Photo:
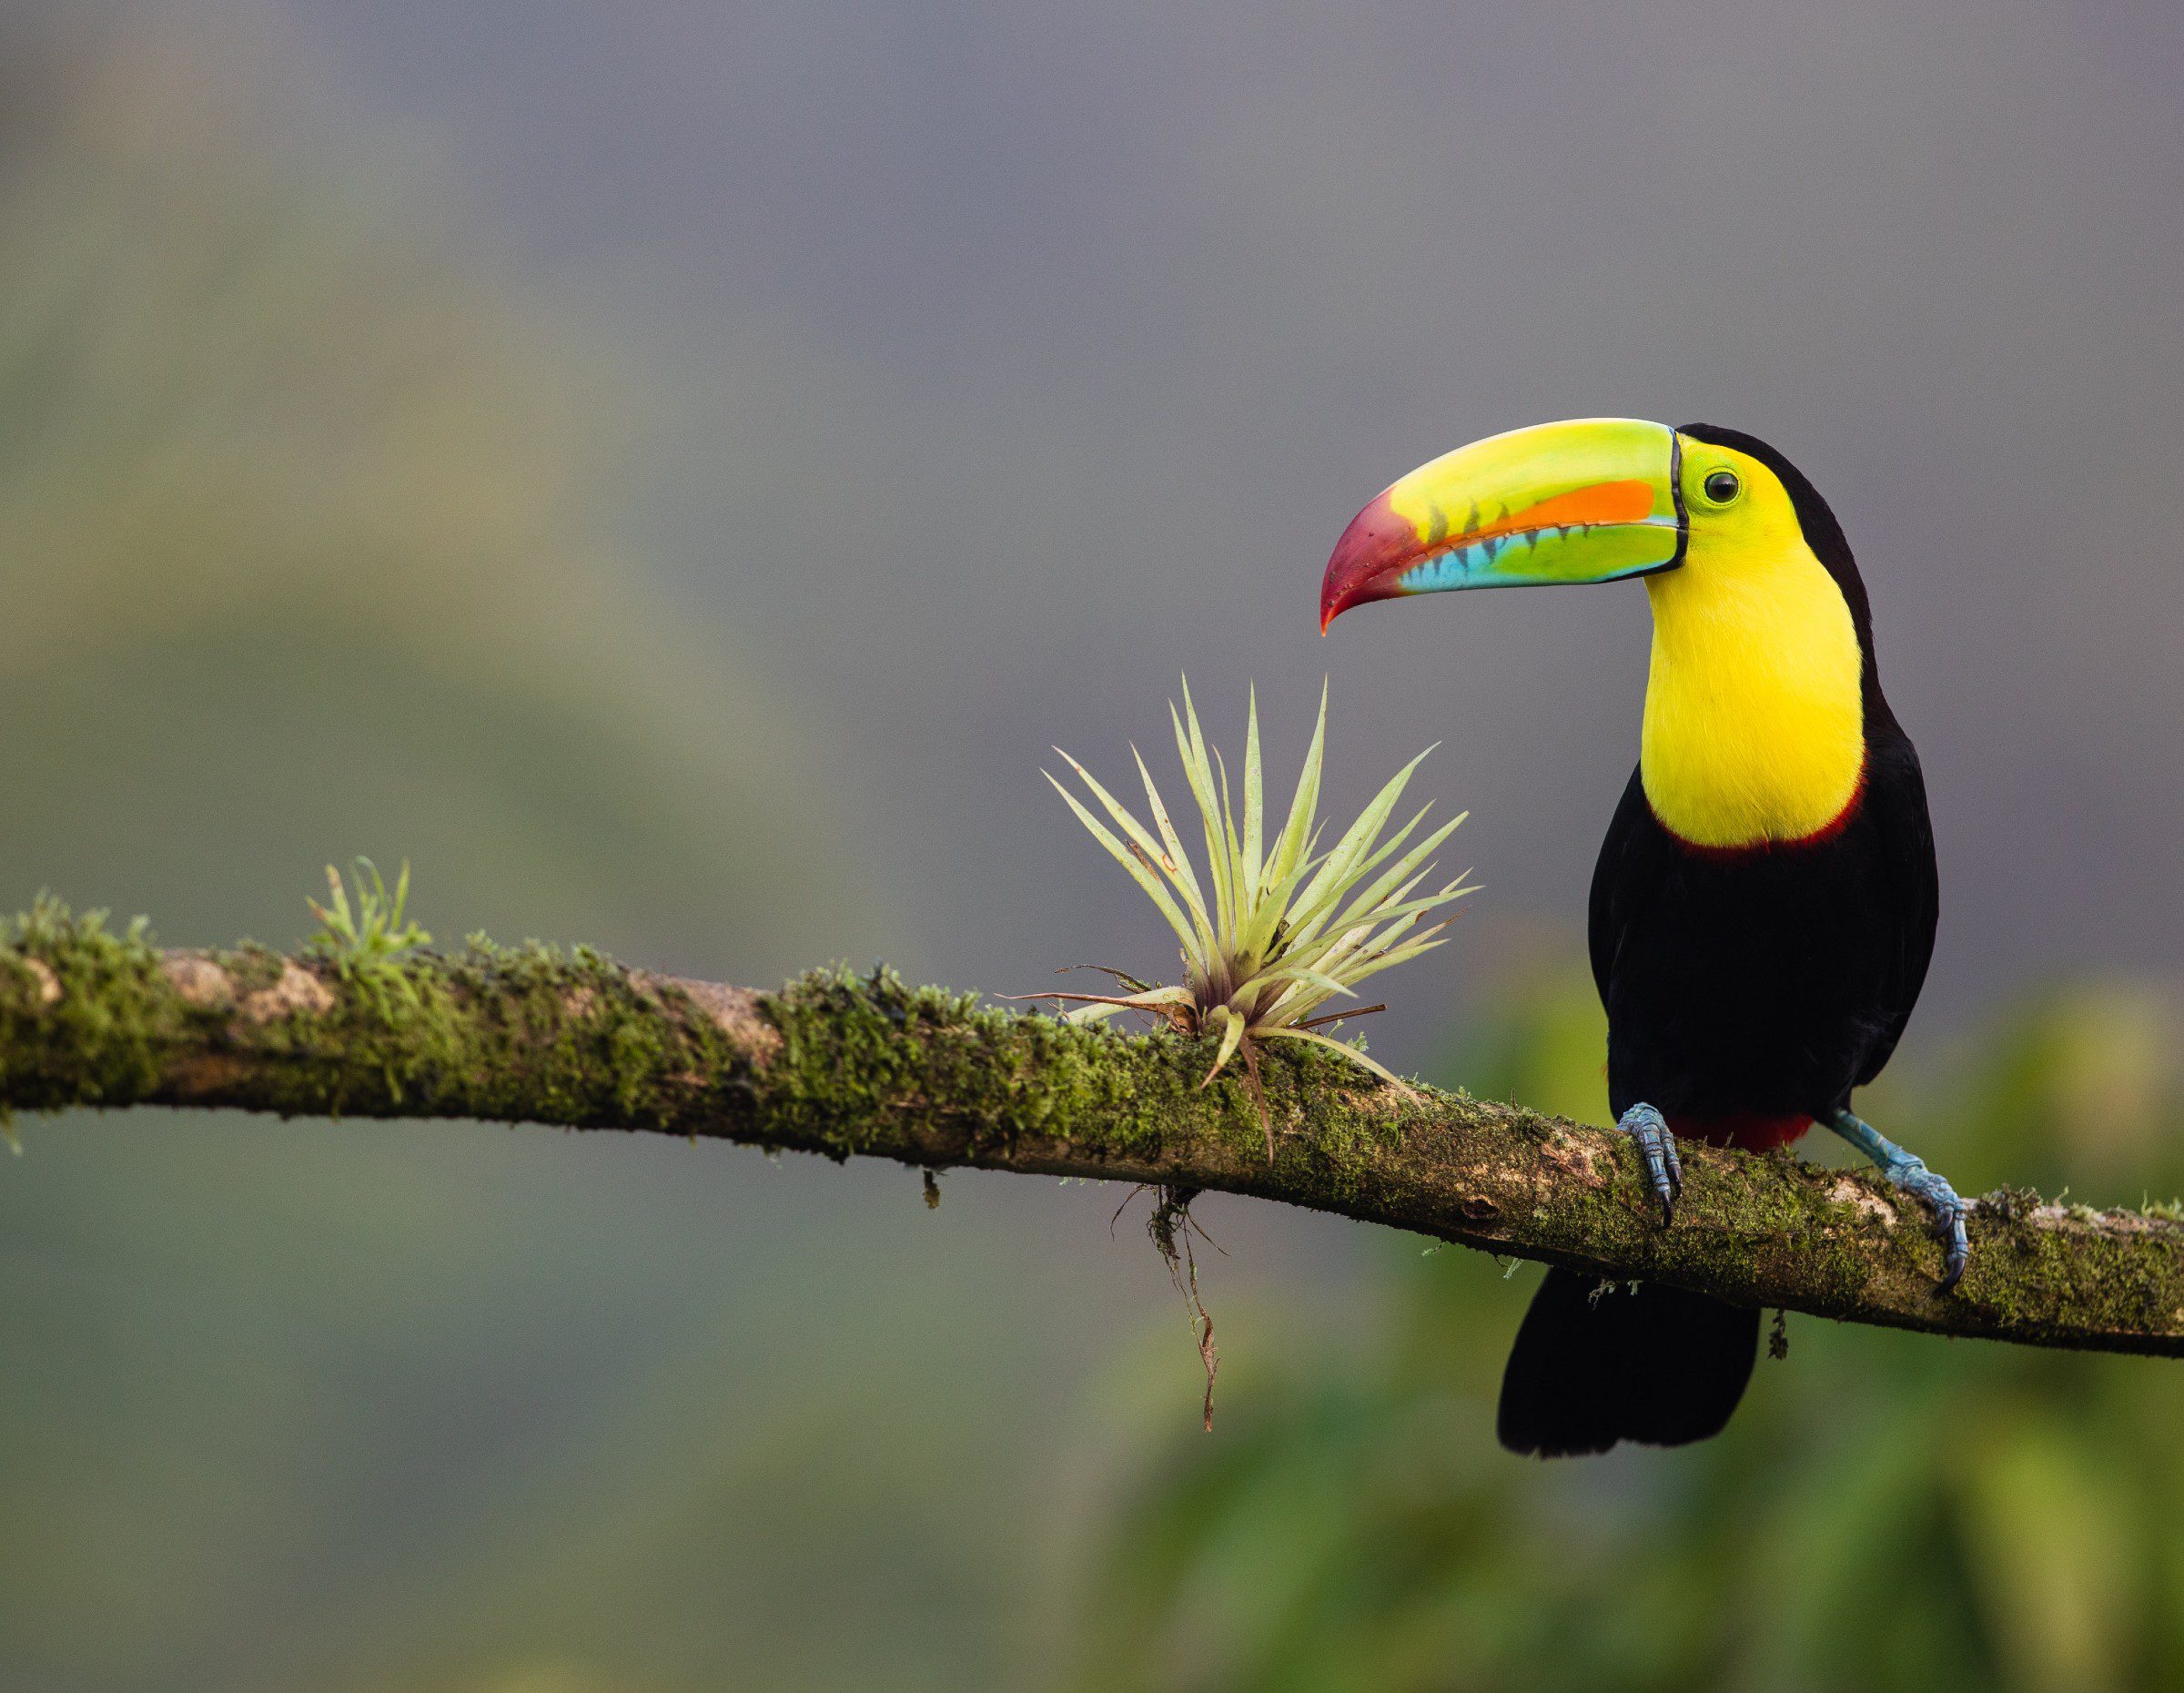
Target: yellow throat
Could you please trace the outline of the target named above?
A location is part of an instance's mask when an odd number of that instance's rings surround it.
[[[1646,578],[1654,626],[1640,758],[1643,786],[1653,814],[1671,832],[1695,845],[1729,848],[1796,840],[1823,831],[1841,816],[1857,791],[1866,759],[1861,691],[1863,657],[1850,609],[1839,587],[1806,543],[1785,499],[1748,501],[1738,522],[1703,535],[1695,527],[1684,567]],[[1770,471],[1742,454],[1730,454],[1745,475],[1780,490]]]

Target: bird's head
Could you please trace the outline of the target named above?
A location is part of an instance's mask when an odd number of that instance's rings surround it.
[[[1322,631],[1346,608],[1367,602],[1455,589],[1647,579],[1654,634],[1640,762],[1654,815],[1684,839],[1707,847],[1801,839],[1832,826],[1858,793],[1869,725],[1893,725],[1875,672],[1867,598],[1838,523],[1812,484],[1771,446],[1729,430],[1623,420],[1587,420],[1548,424],[1481,440],[1419,468],[1380,494],[1348,527],[1326,569],[1320,598]]]
[[[1548,423],[1487,438],[1436,459],[1402,477],[1365,507],[1347,528],[1326,568],[1320,600],[1322,631],[1345,609],[1368,602],[1449,590],[1604,582],[1685,571],[1724,589],[1791,554],[1815,560],[1840,579],[1849,559],[1832,515],[1787,461],[1751,438],[1694,424],[1682,431],[1638,420],[1591,419]]]

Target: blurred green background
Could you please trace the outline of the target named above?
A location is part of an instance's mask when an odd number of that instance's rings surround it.
[[[651,966],[757,983],[837,957],[1006,992],[1080,956],[1157,968],[1159,936],[1036,778],[1048,740],[1110,764],[1188,664],[1210,710],[1257,678],[1284,759],[1329,668],[1343,798],[1428,739],[1489,888],[1454,946],[1410,973],[1375,1051],[1439,1079],[1598,1120],[1602,1029],[1577,957],[1584,875],[1635,742],[1644,623],[1632,596],[1496,596],[1310,640],[1319,564],[1350,511],[1410,463],[1489,430],[1578,411],[1713,417],[1774,437],[1835,497],[1873,583],[1892,691],[1933,772],[1947,914],[1931,999],[1870,1113],[1972,1190],[2010,1180],[2108,1203],[2184,1191],[2174,844],[2184,823],[2184,680],[2169,498],[2179,428],[2178,22],[2124,4],[1768,18],[1694,3],[1604,21],[1582,9],[1116,7],[1038,17],[1003,5],[16,4],[0,18],[0,904],[38,890],[152,916],[171,942],[298,938],[326,860],[414,861],[417,914],[440,932],[589,940]],[[487,1126],[284,1124],[140,1114],[27,1125],[0,1189],[0,1687],[34,1693],[667,1693],[719,1688],[2133,1688],[2184,1680],[2184,1444],[2170,1370],[1793,1323],[1728,1436],[1704,1448],[1542,1469],[1493,1447],[1491,1394],[1533,1272],[1327,1220],[1208,1201],[1203,1274],[1226,1353],[1210,1438],[1182,1309],[1117,1192],[959,1175],[930,1214],[910,1173]]]

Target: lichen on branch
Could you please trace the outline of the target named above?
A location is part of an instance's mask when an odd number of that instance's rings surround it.
[[[1434,1089],[1396,1090],[1309,1047],[1268,1054],[1260,1070],[1275,1149],[1269,1158],[1259,1105],[1229,1074],[1202,1088],[1214,1045],[1168,1030],[1131,1035],[979,1006],[972,997],[906,986],[890,975],[817,971],[769,993],[632,970],[592,950],[471,944],[459,952],[403,951],[370,973],[399,972],[401,991],[342,970],[336,960],[248,946],[228,950],[159,950],[140,924],[120,931],[46,901],[15,922],[0,950],[0,1108],[15,1111],[143,1105],[215,1107],[338,1118],[477,1119],[675,1133],[826,1155],[886,1157],[922,1171],[970,1167],[1250,1194],[1623,1280],[1659,1280],[1735,1301],[1851,1321],[2046,1345],[2184,1355],[2184,1224],[2131,1211],[2092,1212],[1998,1193],[1976,1207],[1972,1267],[1953,1293],[1936,1291],[1940,1255],[1921,1215],[1873,1177],[1698,1145],[1684,1150],[1685,1191],[1673,1228],[1658,1226],[1629,1143],[1613,1132]]]

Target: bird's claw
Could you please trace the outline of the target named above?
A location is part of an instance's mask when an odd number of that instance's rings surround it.
[[[1957,1283],[1968,1262],[1967,1218],[1971,1208],[1944,1177],[1930,1170],[1917,1155],[1906,1153],[1884,1166],[1884,1172],[1891,1183],[1926,1202],[1934,1213],[1934,1232],[1945,1244],[1945,1265],[1937,1290],[1946,1293]]]
[[[1658,1110],[1649,1104],[1638,1103],[1623,1113],[1617,1127],[1634,1140],[1641,1154],[1650,1186],[1660,1205],[1663,1228],[1673,1222],[1674,1204],[1682,1191],[1683,1180],[1674,1135]]]

